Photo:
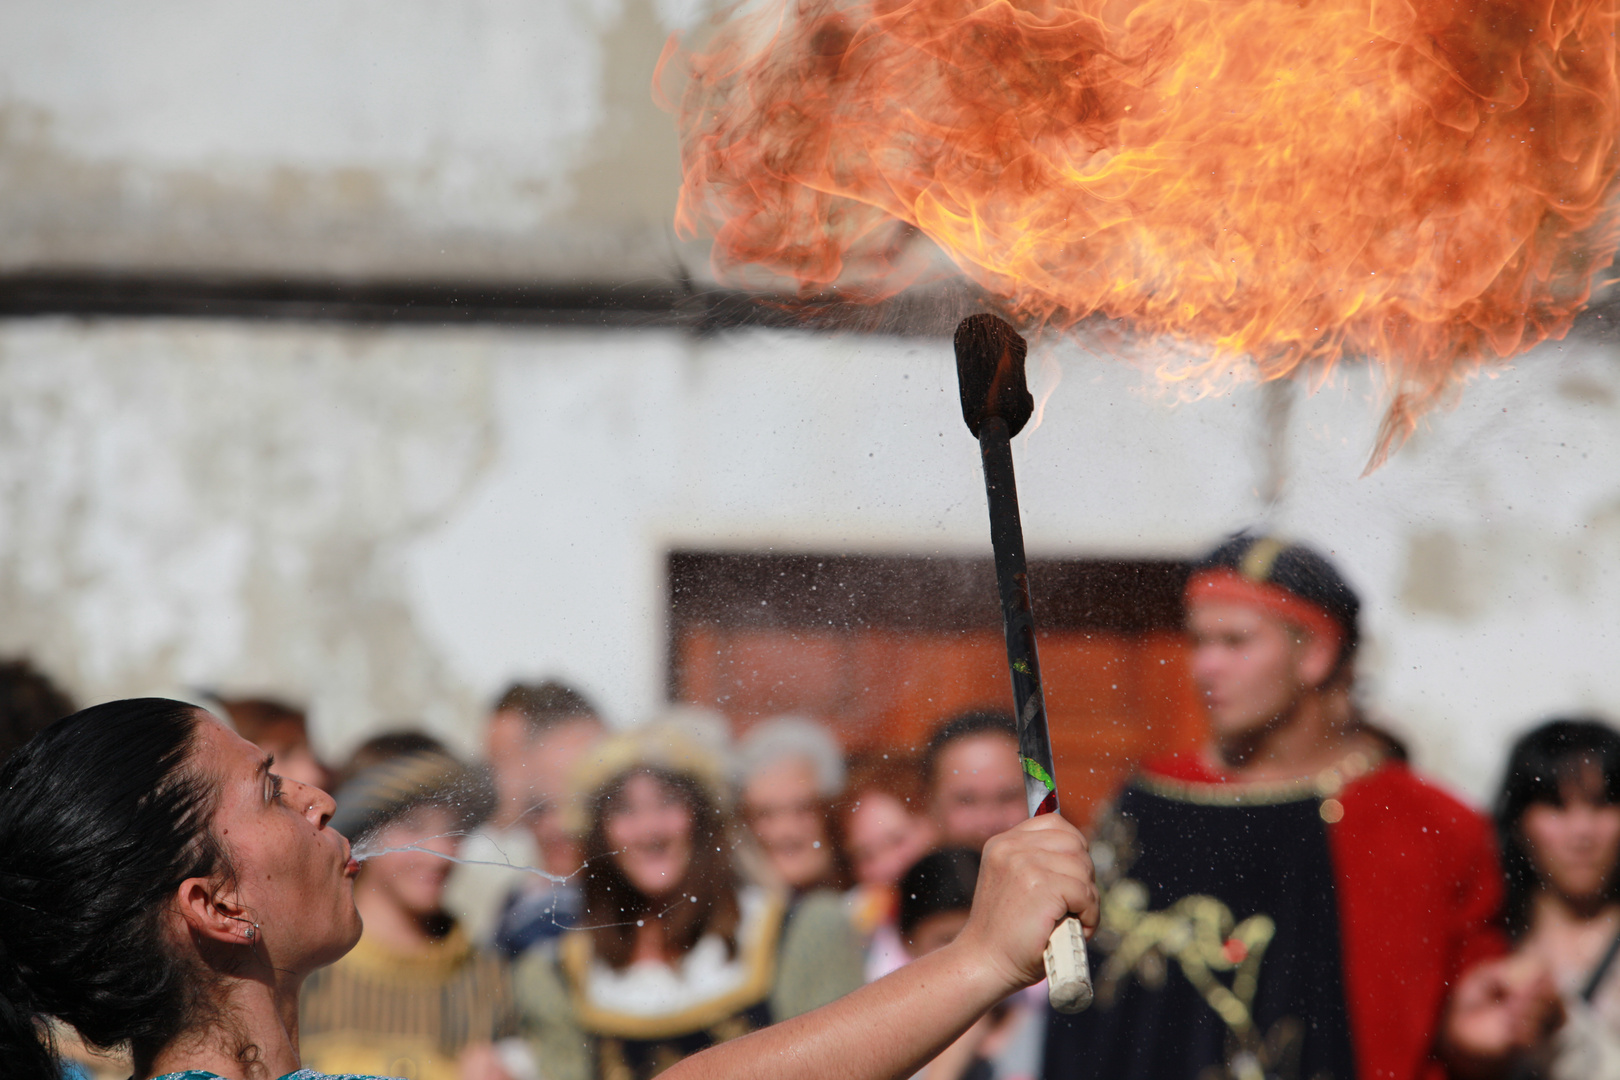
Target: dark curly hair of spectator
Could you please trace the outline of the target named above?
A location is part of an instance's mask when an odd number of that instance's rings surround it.
[[[0,661],[0,764],[4,762],[32,738],[51,724],[75,711],[71,700],[45,675],[39,671],[26,659]]]

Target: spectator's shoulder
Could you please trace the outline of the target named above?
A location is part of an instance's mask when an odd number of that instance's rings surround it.
[[[1401,849],[1424,853],[1439,867],[1450,867],[1448,872],[1469,877],[1472,867],[1488,867],[1493,874],[1496,863],[1495,829],[1490,819],[1436,781],[1413,772],[1404,762],[1390,762],[1349,784],[1341,797],[1345,807],[1345,821],[1362,840],[1381,851],[1396,843]]]
[[[793,906],[792,924],[826,927],[831,926],[846,926],[851,924],[850,906],[845,894],[826,889],[817,889],[802,895]]]
[[[1418,775],[1405,762],[1391,761],[1351,783],[1345,794],[1345,799],[1372,803],[1396,812],[1423,819],[1426,824],[1450,825],[1471,832],[1489,827],[1485,816],[1435,780]]]
[[[567,935],[562,938],[551,939],[531,948],[510,963],[511,978],[520,1001],[533,1002],[543,1001],[548,1005],[555,1005],[567,999],[567,984],[560,963],[560,944]]]

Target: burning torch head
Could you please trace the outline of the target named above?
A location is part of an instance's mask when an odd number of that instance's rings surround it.
[[[979,436],[982,425],[992,417],[999,417],[1007,424],[1009,436],[1018,434],[1033,413],[1034,401],[1027,388],[1025,375],[1026,343],[1010,324],[992,314],[983,313],[966,317],[958,326],[954,338],[960,394],[964,419],[975,437]]]

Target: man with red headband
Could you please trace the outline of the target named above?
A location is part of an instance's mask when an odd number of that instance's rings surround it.
[[[1550,988],[1516,978],[1492,959],[1506,950],[1494,922],[1502,890],[1488,821],[1410,770],[1400,745],[1362,720],[1352,696],[1360,601],[1330,561],[1304,546],[1240,534],[1195,565],[1186,590],[1193,674],[1209,708],[1210,739],[1201,754],[1150,761],[1100,819],[1092,848],[1104,911],[1093,949],[1097,1004],[1079,1017],[1052,1017],[1046,1056],[1046,1080],[1373,1080],[1426,1080],[1448,1074],[1491,1076],[1545,1026]]]

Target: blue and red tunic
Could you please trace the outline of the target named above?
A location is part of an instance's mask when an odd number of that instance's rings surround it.
[[[1218,1077],[1288,1080],[1431,1080],[1446,1075],[1432,1053],[1449,987],[1472,964],[1507,950],[1495,921],[1503,890],[1488,820],[1398,762],[1372,763],[1354,756],[1345,765],[1298,784],[1234,784],[1196,757],[1173,757],[1150,763],[1099,821],[1094,851],[1104,897],[1102,925],[1092,950],[1099,1000],[1086,1014],[1051,1018],[1046,1055],[1046,1080],[1203,1080]]]

